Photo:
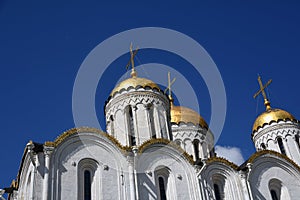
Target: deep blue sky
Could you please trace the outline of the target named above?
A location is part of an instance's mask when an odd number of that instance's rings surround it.
[[[299,120],[300,112],[300,97],[298,87],[299,83],[300,21],[300,4],[296,1],[255,1],[247,2],[237,1],[228,3],[220,2],[185,2],[135,1],[106,2],[96,1],[27,1],[1,0],[0,5],[0,65],[1,69],[0,90],[2,95],[0,99],[1,145],[0,187],[6,187],[16,177],[26,143],[30,140],[41,142],[54,139],[65,130],[74,127],[72,112],[72,91],[76,74],[83,60],[94,47],[107,38],[122,31],[132,28],[154,26],[177,30],[193,38],[205,48],[218,67],[225,85],[227,97],[227,115],[224,130],[217,144],[224,146],[235,146],[241,148],[244,157],[248,158],[254,151],[251,136],[252,125],[257,115],[264,110],[262,99],[254,100],[252,96],[258,90],[257,73],[261,74],[265,82],[272,78],[274,83],[268,88],[272,106],[282,108],[290,112]],[[150,62],[162,63],[173,67],[190,77],[191,83],[198,92],[202,116],[208,120],[210,116],[210,100],[203,80],[192,77],[193,73],[188,70],[188,64],[174,56],[162,51],[141,51],[139,58],[142,64]],[[128,57],[122,55],[106,73],[108,78],[99,85],[96,98],[97,104],[98,119],[103,122],[102,118],[104,101],[125,69]]]

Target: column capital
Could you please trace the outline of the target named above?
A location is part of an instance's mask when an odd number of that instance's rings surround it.
[[[150,110],[153,104],[151,103],[147,103],[149,104],[144,104],[144,107],[147,109],[145,110]]]
[[[52,153],[54,149],[54,147],[50,146],[44,146],[44,149],[43,149],[45,156],[50,156]]]
[[[133,155],[128,155],[126,158],[126,159],[129,164],[129,165],[133,166],[134,160],[134,159]]]

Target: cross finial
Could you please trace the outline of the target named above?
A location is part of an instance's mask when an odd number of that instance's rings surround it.
[[[263,84],[260,76],[258,74],[258,80],[260,87],[260,89],[256,94],[255,93],[253,97],[255,98],[261,93],[262,93],[264,100],[264,105],[266,106],[266,110],[270,110],[271,108],[270,103],[266,95],[265,90],[268,85],[272,82],[272,79],[270,79],[264,86]]]
[[[137,46],[136,50],[133,51],[133,46],[131,42],[130,47],[130,59],[127,65],[126,64],[126,69],[128,69],[131,64],[132,69],[131,74],[132,77],[136,77],[137,75],[136,71],[135,70],[134,62],[134,58],[138,51],[138,47]]]
[[[168,87],[165,89],[164,94],[165,92],[165,95],[168,90],[168,95],[170,100],[173,101],[171,87],[174,82],[175,82],[176,78],[172,78],[174,79],[171,81],[170,74],[170,72],[168,72]]]

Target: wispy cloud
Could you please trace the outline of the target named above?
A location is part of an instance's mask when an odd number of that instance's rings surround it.
[[[218,157],[222,157],[227,159],[232,162],[239,165],[243,163],[245,161],[242,154],[240,149],[236,147],[225,146],[221,146],[217,145],[215,148],[215,152],[216,152]]]

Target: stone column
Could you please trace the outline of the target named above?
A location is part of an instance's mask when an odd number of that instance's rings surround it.
[[[125,109],[124,110],[124,121],[126,132],[125,130],[126,138],[126,145],[130,146],[131,144],[130,145],[130,140],[131,134],[134,134],[132,133],[131,132],[130,121],[129,112],[129,108]]]
[[[130,195],[130,200],[136,200],[135,187],[135,182],[134,178],[135,180],[134,173],[134,159],[133,154],[127,156],[128,168],[129,179]]]
[[[249,195],[249,199],[252,200],[253,200],[253,197],[251,187],[249,180],[249,176],[251,172],[252,168],[252,163],[247,163],[246,165],[248,169],[246,177],[246,184],[248,191]]]
[[[37,155],[35,151],[34,153],[34,145],[32,141],[31,141],[25,146],[27,146],[29,157],[30,155],[30,159],[33,166],[33,171],[31,175],[30,186],[30,191],[27,191],[28,194],[29,192],[29,199],[34,199],[34,189],[35,191],[34,185],[34,181],[37,169],[36,166],[37,168]]]
[[[152,123],[150,117],[150,110],[152,105],[151,104],[147,104],[143,106],[145,106],[145,114],[148,125],[149,138],[147,139],[151,139],[153,134],[152,125]]]
[[[165,128],[166,139],[168,139],[170,140],[170,136],[169,129],[170,131],[169,123],[167,119],[167,114],[165,109],[163,112],[164,116],[165,126]]]
[[[158,138],[162,138],[161,131],[160,132],[161,126],[160,128],[159,114],[157,108],[158,110],[157,106],[154,106],[153,110],[153,114],[155,130],[154,130],[156,134],[157,139]]]
[[[250,200],[250,196],[247,183],[247,175],[246,173],[248,172],[239,171],[239,173],[241,181],[243,196],[245,199],[246,200]]]
[[[296,141],[295,136],[288,136],[287,139],[287,144],[288,148],[291,153],[290,153],[292,157],[291,157],[293,161],[297,163],[299,166],[300,162],[300,156],[299,147]]]
[[[47,200],[48,198],[49,179],[49,175],[50,159],[51,154],[54,148],[55,147],[48,146],[44,146],[44,158],[45,162],[44,167],[44,171],[43,188],[43,193],[42,198],[43,200]]]
[[[133,122],[134,130],[134,134],[133,132],[136,142],[137,147],[139,144],[140,146],[139,134],[137,120],[137,113],[136,115],[137,106],[135,105],[133,106],[132,107]]]

